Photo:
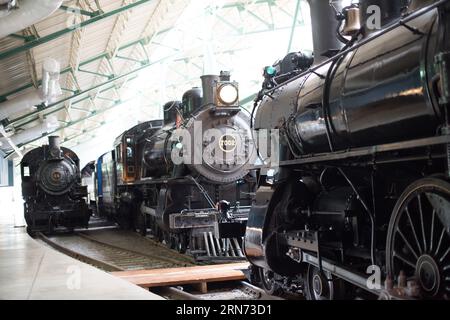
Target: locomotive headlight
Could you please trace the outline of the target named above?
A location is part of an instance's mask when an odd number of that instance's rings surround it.
[[[218,98],[221,103],[225,105],[233,105],[237,103],[238,97],[238,90],[237,86],[231,83],[227,83],[222,85],[218,88]]]

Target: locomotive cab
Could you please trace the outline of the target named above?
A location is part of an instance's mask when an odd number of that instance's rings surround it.
[[[165,121],[169,121],[175,117],[176,117],[176,108],[174,108],[169,111],[164,113],[165,120],[153,120],[144,122],[137,125],[124,133],[116,139],[114,146],[115,146],[116,164],[117,185],[126,184],[131,184],[142,177],[142,168],[141,164],[142,154],[142,148],[139,148],[142,139],[146,139],[148,135],[152,135],[153,131],[159,129]]]
[[[115,154],[117,155],[116,164],[117,179],[120,184],[125,184],[135,182],[136,164],[135,152],[134,137],[127,134],[125,134],[118,140],[120,141],[115,147]]]

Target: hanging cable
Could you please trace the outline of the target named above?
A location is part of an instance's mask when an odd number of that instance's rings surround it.
[[[343,176],[350,186],[367,213],[370,219],[371,223],[371,261],[372,265],[375,265],[375,218],[372,212],[367,204],[355,186],[350,179],[346,174],[342,168],[338,168],[338,169],[342,176]]]

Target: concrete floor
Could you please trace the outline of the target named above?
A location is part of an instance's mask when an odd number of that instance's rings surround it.
[[[60,300],[97,299],[120,299],[143,300],[154,300],[163,298],[148,291],[77,260],[71,258],[41,244],[29,237],[24,228],[14,228],[14,222],[5,215],[4,211],[0,209],[0,299],[56,299]]]

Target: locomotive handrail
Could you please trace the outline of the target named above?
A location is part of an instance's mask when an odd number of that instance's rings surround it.
[[[409,14],[405,17],[389,25],[385,28],[379,32],[368,38],[363,39],[358,42],[354,45],[317,65],[303,72],[302,72],[286,81],[264,92],[263,95],[268,95],[279,89],[287,84],[292,82],[310,73],[314,72],[324,66],[330,63],[370,42],[391,31],[400,26],[403,26],[407,28],[406,23],[419,17],[435,9],[444,4],[448,3],[450,0],[440,0],[433,4],[418,10]]]
[[[198,183],[198,182],[194,177],[189,175],[190,176],[186,176],[186,178],[194,182],[194,183],[203,195],[213,210],[214,208],[215,210],[215,205],[213,201],[206,190],[204,189],[202,185]]]

